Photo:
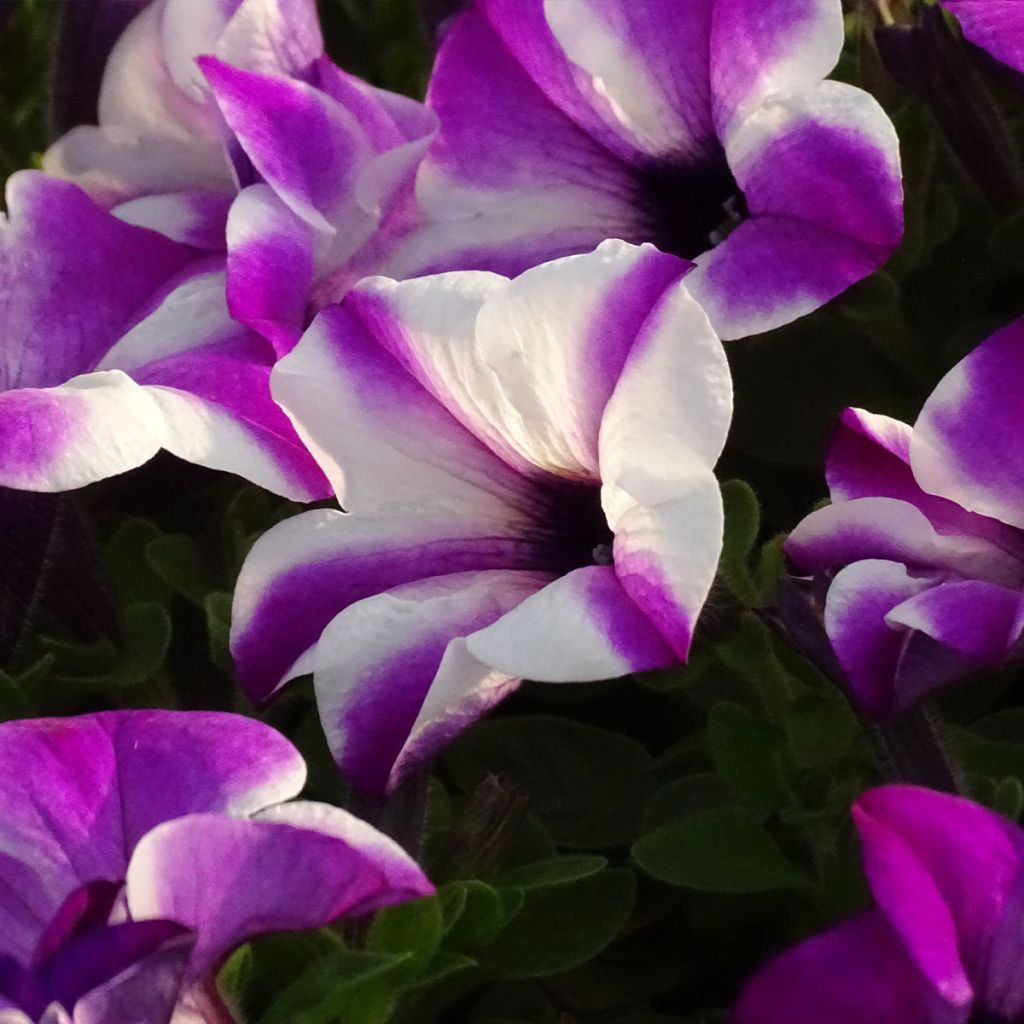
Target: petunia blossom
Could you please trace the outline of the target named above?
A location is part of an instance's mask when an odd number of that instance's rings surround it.
[[[867,713],[880,717],[904,709],[935,688],[983,668],[997,667],[1017,652],[1024,627],[1024,419],[1019,398],[1024,384],[1024,321],[1018,321],[992,335],[950,371],[927,400],[913,428],[897,420],[850,408],[843,413],[825,466],[833,504],[811,513],[790,535],[785,550],[798,573],[825,574],[830,578],[824,604],[824,626],[853,695]]]
[[[732,1019],[735,1024],[971,1024],[1019,1021],[1024,1013],[1024,979],[1020,941],[1024,930],[1024,830],[1008,820],[965,799],[911,786],[886,786],[867,791],[854,805],[853,813],[863,848],[862,860],[875,907],[781,955],[754,977],[740,998]]]
[[[225,1024],[233,1019],[215,990],[214,975],[226,956],[252,937],[270,932],[318,927],[346,915],[357,915],[432,892],[429,882],[397,844],[344,811],[329,805],[292,800],[304,786],[305,766],[298,752],[280,734],[254,720],[220,712],[122,711],[67,718],[7,722],[0,726],[0,1014],[4,1024],[168,1024]]]
[[[688,264],[653,248],[609,241],[593,252],[537,266],[514,280],[479,271],[455,272],[401,283],[380,278],[363,281],[340,305],[324,310],[294,350],[274,370],[273,391],[318,459],[345,510],[313,510],[274,527],[254,546],[237,583],[231,641],[241,683],[252,698],[263,702],[293,677],[313,671],[320,713],[331,749],[344,772],[365,789],[384,789],[518,686],[523,678],[552,683],[604,679],[684,661],[696,620],[714,578],[722,541],[722,503],[713,468],[724,443],[731,415],[731,384],[722,346],[682,279]]]
[[[835,67],[843,44],[843,13],[838,0],[473,0],[445,33],[426,101],[442,124],[418,178],[418,195],[431,224],[409,241],[402,258],[419,271],[475,267],[513,274],[544,259],[589,250],[607,236],[654,244],[696,263],[688,285],[723,340],[770,330],[812,311],[882,265],[902,235],[902,190],[898,141],[891,123],[870,94],[824,77]]]
[[[283,353],[294,344],[307,321],[307,310],[339,297],[354,279],[385,269],[393,243],[415,218],[412,177],[435,128],[435,116],[414,100],[373,88],[341,70],[325,56],[314,0],[153,0],[127,27],[110,54],[99,95],[99,126],[77,126],[48,150],[42,164],[47,173],[74,181],[127,222],[154,228],[179,241],[227,255],[227,297],[232,316],[262,333]]]
[[[269,393],[269,374],[277,355],[269,341],[230,318],[225,302],[223,259],[211,258],[154,231],[134,226],[97,207],[78,187],[35,171],[23,171],[7,180],[7,213],[0,224],[0,486],[33,491],[64,492],[140,466],[163,448],[196,464],[240,474],[277,493],[304,501],[324,496],[328,483]]]
[[[1018,72],[1024,72],[1024,6],[1017,0],[940,0],[940,4],[956,16],[967,39],[1007,66]]]

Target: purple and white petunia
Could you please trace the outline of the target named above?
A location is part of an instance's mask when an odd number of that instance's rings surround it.
[[[133,226],[96,206],[78,187],[31,170],[10,177],[6,192],[8,212],[0,221],[0,487],[52,492],[77,488],[139,466],[162,448],[199,465],[235,472],[277,493],[304,501],[326,496],[328,483],[269,393],[269,375],[277,354],[265,338],[231,319],[225,302],[223,259],[211,258],[151,230]]]
[[[1024,830],[1004,818],[965,799],[911,786],[886,786],[867,791],[854,805],[853,813],[863,848],[863,863],[875,908],[793,948],[768,964],[747,986],[732,1017],[734,1024],[956,1024],[1019,1021],[1024,1015],[1024,965],[1020,943],[1024,930]]]
[[[688,285],[722,338],[729,340],[775,328],[812,311],[882,265],[902,235],[902,190],[898,141],[892,125],[872,96],[847,84],[824,80],[839,58],[844,35],[840,0],[474,0],[447,30],[430,83],[427,103],[440,117],[441,129],[420,171],[417,194],[431,224],[410,240],[402,258],[418,272],[476,267],[513,275],[542,260],[591,249],[606,236],[651,243],[697,263]]]
[[[843,413],[828,456],[826,471],[833,503],[809,515],[790,535],[785,550],[798,572],[831,576],[824,604],[824,627],[855,699],[871,715],[882,717],[904,709],[929,692],[979,669],[998,666],[1016,653],[1024,630],[1024,415],[1019,399],[1024,383],[1024,321],[1018,321],[992,335],[948,373],[927,400],[915,426],[850,408]]]
[[[300,755],[284,737],[255,720],[221,712],[119,711],[69,718],[6,722],[0,726],[0,1019],[11,1024],[166,1024],[170,1020],[219,1024],[233,1020],[217,993],[213,977],[226,956],[252,937],[276,931],[312,928],[431,893],[432,887],[415,863],[394,842],[346,812],[328,805],[294,800],[304,786],[306,770]]]
[[[127,28],[109,57],[99,97],[99,126],[78,126],[52,146],[42,161],[46,172],[75,181],[125,221],[159,230],[172,239],[227,254],[227,303],[234,318],[264,334],[282,353],[292,347],[308,320],[307,312],[337,298],[360,276],[385,271],[394,242],[415,220],[414,173],[435,129],[436,117],[419,103],[369,86],[338,68],[325,56],[314,0],[153,0]]]
[[[1024,5],[1018,0],[940,0],[942,5],[958,18],[965,38],[1017,72],[1024,72]]]
[[[361,788],[383,791],[519,685],[521,678],[553,683],[604,679],[684,661],[696,621],[715,574],[722,541],[722,502],[713,471],[731,420],[731,384],[722,346],[681,279],[689,265],[654,248],[609,241],[595,251],[535,267],[514,280],[481,271],[456,272],[400,283],[381,278],[364,281],[339,305],[323,311],[295,349],[274,370],[273,390],[351,513],[311,511],[273,528],[254,547],[237,582],[231,642],[241,682],[252,699],[266,701],[289,679],[312,671],[327,739],[341,768]]]

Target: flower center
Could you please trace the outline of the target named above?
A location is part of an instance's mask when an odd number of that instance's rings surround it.
[[[589,565],[612,565],[612,535],[600,502],[600,488],[595,485],[569,485],[558,489],[552,494],[550,520],[553,525],[549,541],[554,556],[555,568],[564,573]]]
[[[648,236],[661,250],[688,259],[694,258],[720,242],[749,214],[744,197],[734,178],[723,153],[719,152],[684,166],[669,160],[652,163],[641,170],[638,177],[639,202]]]

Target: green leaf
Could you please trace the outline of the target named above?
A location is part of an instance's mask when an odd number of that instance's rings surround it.
[[[647,833],[668,822],[688,817],[697,812],[734,806],[742,809],[755,821],[763,820],[769,812],[764,808],[756,808],[749,804],[744,796],[718,775],[708,772],[695,772],[668,782],[655,793],[644,812],[643,832]]]
[[[760,528],[760,509],[756,494],[748,484],[741,480],[728,480],[721,487],[725,518],[725,530],[720,565],[720,569],[727,584],[733,592],[744,604],[751,606],[756,602],[757,592],[751,575],[749,562]]]
[[[741,811],[727,809],[699,813],[685,820],[668,824],[637,841],[631,850],[636,863],[654,878],[673,886],[720,893],[751,893],[797,887],[805,884],[805,878],[786,856],[771,835]]]
[[[360,1024],[385,1024],[390,1018],[398,998],[406,988],[410,977],[410,954],[380,954],[339,949],[317,960],[277,997],[260,1019],[261,1024],[346,1024],[350,1021]]]
[[[161,536],[159,528],[148,520],[139,518],[125,520],[117,529],[104,549],[104,563],[108,582],[119,603],[126,604],[137,602],[166,602],[171,592],[166,582],[158,576],[145,556],[145,552],[149,545]]]
[[[378,912],[373,921],[367,943],[368,950],[377,953],[411,953],[414,966],[418,968],[426,964],[436,951],[440,943],[444,927],[441,903],[436,895],[388,907]]]
[[[224,671],[231,672],[233,664],[229,646],[232,602],[232,595],[223,593],[212,593],[205,596],[204,605],[206,616],[210,659],[216,667]]]
[[[773,809],[785,806],[790,802],[790,795],[783,777],[780,756],[782,745],[782,734],[773,724],[756,717],[736,703],[723,701],[715,705],[708,716],[707,731],[708,753],[718,773],[753,804]]]
[[[795,763],[806,768],[824,768],[842,758],[859,732],[859,723],[847,703],[838,697],[831,698],[809,693],[800,696],[789,705],[784,721],[787,745]]]
[[[993,799],[993,809],[1013,821],[1017,821],[1024,809],[1024,786],[1019,778],[1015,776],[1006,776],[996,784]]]
[[[576,847],[600,848],[628,842],[637,834],[642,811],[654,787],[651,757],[643,747],[625,736],[553,716],[535,715],[487,720],[463,736],[449,751],[449,764],[459,784],[467,791],[483,774],[495,774],[516,784],[530,797],[530,811],[540,819],[556,843]]]
[[[522,909],[480,958],[482,965],[497,977],[512,978],[539,978],[561,973],[588,961],[611,943],[622,930],[632,910],[635,892],[635,880],[631,870],[614,868],[592,875],[574,883],[525,891]]]
[[[173,590],[197,606],[203,607],[207,594],[215,589],[216,583],[195,541],[189,536],[181,534],[159,536],[146,545],[145,556],[153,571]]]
[[[595,855],[576,855],[558,857],[516,867],[504,874],[497,882],[501,886],[529,890],[569,884],[591,876],[607,867],[607,858]]]
[[[171,620],[164,607],[156,603],[138,603],[124,610],[121,621],[123,644],[115,677],[116,684],[125,687],[138,685],[151,679],[162,668],[168,652],[172,631]]]
[[[507,909],[498,891],[478,879],[448,883],[439,890],[438,896],[443,916],[444,946],[460,950],[474,950],[484,946],[492,940],[511,915]]]

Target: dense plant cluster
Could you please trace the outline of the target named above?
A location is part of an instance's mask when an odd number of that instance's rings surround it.
[[[0,748],[0,1023],[7,1024],[954,1024],[1024,1021],[1024,710],[1018,690],[1024,616],[1024,2],[981,0],[0,0]]]

